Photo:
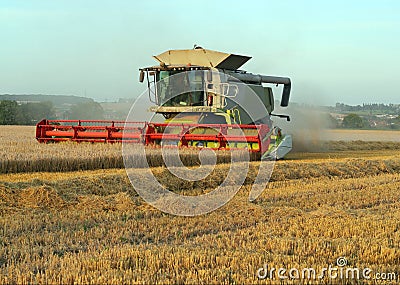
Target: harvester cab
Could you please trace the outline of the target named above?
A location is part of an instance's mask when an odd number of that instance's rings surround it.
[[[272,88],[263,84],[283,85],[280,106],[288,107],[291,85],[290,78],[254,74],[238,69],[251,58],[250,57],[209,50],[198,47],[190,50],[170,50],[153,57],[158,61],[158,65],[140,69],[139,82],[147,82],[149,100],[153,105],[149,108],[150,112],[163,115],[165,119],[164,123],[152,122],[64,120],[42,120],[37,124],[36,137],[39,142],[73,141],[80,142],[120,142],[139,143],[152,146],[171,145],[191,147],[203,147],[215,149],[246,149],[256,154],[260,159],[281,159],[292,149],[292,137],[282,133],[281,129],[273,124],[271,116],[283,117],[289,120],[287,115],[274,115],[274,97]]]

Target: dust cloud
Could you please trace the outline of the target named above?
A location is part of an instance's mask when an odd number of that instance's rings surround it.
[[[312,108],[307,106],[296,105],[294,106],[290,106],[286,108],[281,108],[277,107],[274,112],[276,114],[284,114],[289,115],[291,120],[288,122],[284,119],[276,117],[272,117],[274,124],[280,127],[284,133],[293,135],[293,151],[302,152],[307,151],[305,152],[320,151],[321,149],[321,142],[326,137],[325,133],[328,128],[330,123],[329,118],[329,114],[316,108]]]

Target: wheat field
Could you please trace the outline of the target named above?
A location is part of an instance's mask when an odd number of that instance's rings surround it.
[[[35,139],[35,126],[0,126],[0,173],[41,172],[56,172],[101,169],[124,168],[121,144],[83,143],[68,142],[43,144],[38,143]],[[390,156],[394,152],[400,148],[400,142],[338,141],[305,141],[297,142],[299,149],[304,149],[303,144],[307,144],[307,152],[290,153],[286,160],[303,160],[312,157],[316,158],[353,157],[366,157],[386,155]],[[188,166],[197,166],[201,163],[198,158],[198,150],[188,148],[180,150],[180,157],[183,163]],[[156,167],[164,165],[161,154],[161,149],[152,147],[146,147],[146,154],[147,162],[150,167]],[[216,151],[218,163],[229,163],[231,159],[230,152]],[[133,167],[147,167],[134,152],[129,159]],[[252,155],[251,160],[258,160],[258,155]]]
[[[277,162],[269,184],[259,198],[252,203],[248,202],[248,195],[257,173],[259,162],[252,162],[246,180],[237,195],[226,205],[209,214],[195,217],[178,217],[163,213],[147,204],[138,196],[128,180],[125,170],[118,166],[102,167],[95,163],[86,168],[77,168],[69,161],[69,167],[58,173],[56,168],[45,172],[38,168],[25,171],[21,163],[18,169],[1,171],[0,178],[0,284],[155,284],[244,284],[279,284],[279,279],[259,280],[256,272],[267,263],[269,267],[302,268],[312,267],[318,270],[335,264],[337,257],[345,257],[350,267],[369,268],[374,272],[400,273],[400,154],[395,144],[349,143],[330,143],[338,150],[309,153],[294,153],[286,160]],[[57,165],[70,155],[75,159],[87,150],[90,158],[90,147],[96,147],[100,163],[108,151],[118,157],[118,145],[86,145],[64,144],[36,145],[29,135],[31,128],[18,135],[27,137],[16,142],[1,138],[1,153],[6,155],[15,142],[36,147],[33,156],[40,150]],[[173,191],[186,195],[197,195],[211,191],[223,181],[229,168],[229,164],[218,164],[209,177],[200,181],[183,181],[175,177],[162,165],[152,168],[153,173],[161,183]],[[283,280],[287,283],[350,284],[359,283],[352,279],[333,280],[325,277],[317,280]],[[21,162],[34,164],[35,158],[27,151],[19,151],[21,144],[14,151],[20,154]],[[395,284],[395,280],[371,280],[359,281],[369,284]],[[8,159],[3,155],[2,163]]]

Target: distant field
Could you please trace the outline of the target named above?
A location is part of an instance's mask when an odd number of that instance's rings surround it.
[[[321,139],[325,140],[342,141],[353,141],[357,140],[366,141],[385,141],[400,142],[400,131],[382,130],[347,130],[338,129],[334,130],[324,130],[321,134]]]
[[[324,267],[335,266],[337,257],[346,257],[349,267],[370,268],[373,273],[395,273],[396,280],[362,280],[362,284],[396,284],[400,275],[400,142],[340,142],[312,142],[313,152],[292,152],[285,160],[276,162],[269,185],[254,203],[248,202],[248,194],[258,172],[259,162],[251,162],[247,177],[238,194],[226,205],[210,214],[194,217],[177,217],[163,213],[144,202],[131,186],[121,160],[120,145],[90,144],[39,144],[34,141],[34,127],[0,127],[0,284],[178,284],[279,284],[279,279],[257,280],[257,269],[267,264],[271,268],[315,268],[319,273]],[[231,165],[222,163],[217,165],[208,177],[199,181],[184,181],[174,176],[162,165],[152,168],[152,172],[159,182],[172,191],[184,195],[200,195],[211,191],[221,184]],[[356,280],[333,280],[325,277],[317,284],[357,284]],[[305,280],[302,284],[316,284],[311,282]]]

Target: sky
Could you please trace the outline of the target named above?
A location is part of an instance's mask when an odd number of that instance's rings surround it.
[[[208,49],[252,56],[251,60],[241,68],[250,72],[268,75],[291,77],[292,83],[292,102],[332,105],[339,101],[348,104],[377,103],[400,103],[400,93],[397,82],[400,72],[400,1],[342,1],[287,1],[217,1],[213,0],[191,1],[124,1],[24,0],[0,0],[0,94],[55,94],[85,96],[101,101],[114,101],[119,98],[134,98],[146,90],[145,85],[138,82],[139,68],[156,64],[152,56],[170,49],[190,49],[196,44]]]

